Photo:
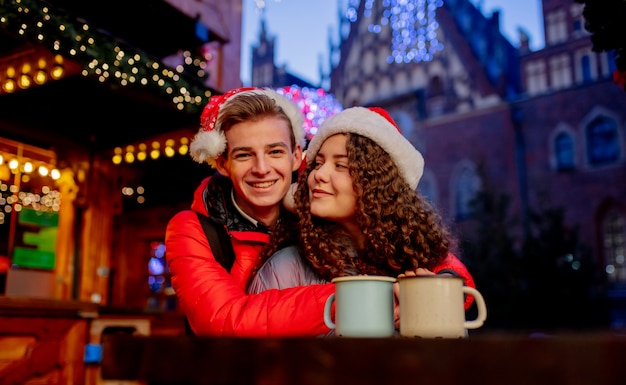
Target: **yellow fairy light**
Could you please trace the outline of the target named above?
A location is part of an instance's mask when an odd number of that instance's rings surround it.
[[[31,84],[31,80],[30,76],[26,74],[22,74],[19,78],[18,84],[20,88],[24,89],[28,88]]]
[[[52,169],[50,174],[53,180],[58,180],[60,177],[60,172],[59,170],[55,168],[56,169]]]
[[[63,76],[64,70],[63,66],[59,65],[56,66],[55,65],[50,73],[50,75],[53,79],[57,80],[61,78]]]
[[[117,154],[112,157],[112,162],[117,165],[118,163],[119,165],[122,161],[122,157],[121,154]]]
[[[9,168],[12,170],[18,169],[19,163],[17,159],[11,159],[9,162]]]
[[[47,79],[47,73],[43,70],[38,70],[35,75],[34,80],[37,84],[41,85],[45,83]]]
[[[40,175],[45,177],[46,176],[49,174],[49,170],[48,169],[45,165],[41,165],[38,169],[38,171]]]
[[[24,163],[24,172],[29,173],[33,171],[33,165],[32,163],[27,161],[27,162]]]
[[[16,84],[14,80],[9,78],[3,83],[2,87],[4,91],[8,93],[12,93],[14,90],[15,92]]]

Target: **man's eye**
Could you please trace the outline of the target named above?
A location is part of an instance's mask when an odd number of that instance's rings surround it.
[[[238,159],[242,159],[250,156],[250,154],[244,153],[238,153],[234,155],[234,158]]]

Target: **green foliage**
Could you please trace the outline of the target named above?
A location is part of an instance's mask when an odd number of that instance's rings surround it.
[[[626,56],[624,56],[626,49],[626,24],[624,21],[626,18],[626,1],[622,0],[574,0],[579,3],[584,4],[583,16],[585,19],[585,28],[592,34],[591,38],[593,46],[593,50],[597,52],[610,51],[615,51],[616,56],[615,60],[617,67],[620,71],[626,71]]]

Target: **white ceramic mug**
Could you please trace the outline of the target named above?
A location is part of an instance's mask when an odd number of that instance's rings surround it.
[[[464,285],[464,280],[460,277],[436,275],[426,275],[422,276],[399,277],[400,328],[400,335],[404,337],[437,338],[463,338],[467,336],[467,329],[475,329],[481,327],[486,319],[487,313],[484,298],[478,290]],[[464,302],[466,294],[473,295],[478,311],[476,319],[472,320],[466,320]]]
[[[331,282],[335,284],[335,293],[328,298],[325,308],[324,319],[327,326],[331,329],[335,329],[335,336],[354,337],[390,337],[394,335],[395,329],[393,312],[394,308],[394,300],[393,285],[397,280],[396,278],[381,276],[350,276],[334,278]],[[332,306],[335,301],[335,322],[331,318]]]

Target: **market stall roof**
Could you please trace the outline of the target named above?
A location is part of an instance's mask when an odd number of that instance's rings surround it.
[[[140,87],[110,87],[97,82],[90,78],[75,76],[11,94],[0,95],[0,137],[10,133],[10,138],[42,147],[80,145],[96,152],[138,141],[163,133],[199,124],[199,115],[177,110],[174,104],[155,94]]]
[[[113,36],[124,40],[130,45],[138,47],[159,57],[164,57],[174,53],[180,49],[194,49],[204,42],[196,33],[197,21],[163,0],[46,0],[45,2],[59,10],[80,19],[87,21],[97,28],[107,31]],[[213,40],[218,38],[214,35]]]
[[[85,74],[86,58],[73,58],[63,54],[65,75],[57,80],[7,93],[0,92],[0,135],[46,148],[57,148],[65,146],[78,146],[93,151],[105,151],[167,132],[197,127],[202,106],[209,95],[217,92],[205,86],[201,79],[185,73],[164,79],[174,85],[158,86],[137,81],[125,83],[105,80],[93,73]],[[165,66],[162,59],[181,50],[197,48],[204,42],[196,34],[196,21],[162,0],[49,0],[45,2],[33,0],[20,2],[35,7],[48,6],[56,14],[80,23],[89,23],[91,33],[98,33],[98,41],[106,40],[114,44],[120,43],[142,54],[141,58],[149,58],[143,68],[159,65],[159,77]],[[6,70],[7,65],[26,56],[36,56],[46,51],[51,55],[58,54],[48,46],[8,28],[9,22],[0,26],[0,70]],[[193,103],[175,103],[170,87],[198,95]],[[152,79],[158,73],[144,75],[144,79]]]

